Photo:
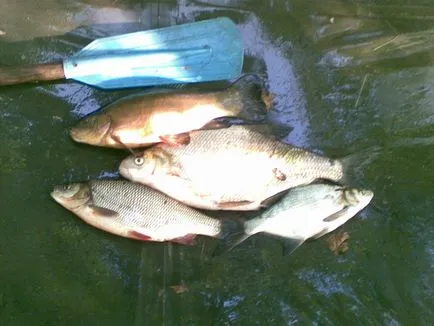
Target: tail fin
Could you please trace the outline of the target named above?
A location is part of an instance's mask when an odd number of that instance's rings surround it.
[[[341,182],[349,186],[355,186],[355,180],[363,180],[363,171],[365,170],[366,166],[370,164],[378,158],[383,151],[384,153],[384,147],[378,146],[372,146],[356,153],[354,153],[340,159],[343,166],[344,176]]]
[[[243,106],[238,116],[240,118],[249,121],[259,121],[264,120],[267,114],[268,110],[270,110],[272,106],[272,99],[262,79],[256,74],[245,74],[232,83],[232,87],[238,91],[240,104]],[[246,78],[248,77],[255,77],[253,78]]]
[[[244,222],[236,219],[222,219],[222,230],[220,236],[222,240],[216,247],[212,255],[213,257],[221,255],[231,250],[236,246],[251,236],[245,233]]]

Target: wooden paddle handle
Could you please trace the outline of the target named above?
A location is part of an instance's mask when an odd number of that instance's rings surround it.
[[[40,81],[45,81],[61,79],[65,78],[63,67],[63,63],[54,63],[52,64],[42,64],[30,66],[20,67],[0,67],[0,85],[9,85]]]

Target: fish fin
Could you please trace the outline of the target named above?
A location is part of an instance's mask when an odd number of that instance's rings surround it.
[[[281,181],[285,181],[287,177],[286,176],[282,171],[277,168],[273,168],[273,173],[278,180]]]
[[[367,166],[368,166],[379,157],[381,153],[385,150],[384,147],[378,146],[372,146],[365,149],[355,153],[351,154],[339,159],[343,167],[344,175],[343,179],[339,181],[349,186],[356,186],[356,181],[363,180],[363,173]]]
[[[315,240],[319,238],[328,233],[329,233],[328,229],[326,228],[322,230],[316,234],[310,237],[310,239]]]
[[[210,121],[200,128],[200,130],[211,130],[218,129],[229,128],[231,125],[228,121],[218,120],[215,119]]]
[[[176,243],[182,244],[185,245],[193,245],[195,244],[195,240],[196,234],[187,234],[187,235],[177,238],[172,239],[169,241]]]
[[[319,184],[324,184],[328,185],[337,186],[343,187],[344,185],[340,182],[329,179],[319,178],[311,182],[310,185]]]
[[[245,200],[246,201],[242,201],[224,202],[216,203],[216,205],[218,208],[225,209],[236,208],[234,209],[253,203],[253,201],[249,201]]]
[[[140,232],[133,230],[131,230],[127,233],[130,238],[133,238],[138,240],[147,241],[152,241],[152,239],[151,237]]]
[[[285,190],[275,194],[270,197],[269,197],[261,202],[260,207],[263,208],[268,207],[272,205],[278,201],[279,201],[280,198],[290,190],[288,189]]]
[[[112,134],[111,137],[113,140],[121,146],[123,147],[130,153],[134,156],[138,155],[132,149],[122,142],[119,136],[114,134]]]
[[[289,239],[285,239],[283,245],[283,254],[284,256],[288,256],[292,254],[295,250],[305,242],[305,239],[291,239],[287,238]]]
[[[280,140],[286,137],[291,133],[294,128],[295,127],[285,125],[280,123],[277,123],[273,122],[270,127],[271,130],[270,134],[276,139]]]
[[[257,76],[255,80],[244,78],[249,75],[246,75],[241,77],[233,83],[233,87],[237,89],[240,95],[242,106],[242,110],[238,113],[238,117],[248,121],[256,121],[265,120],[267,113],[267,111],[271,109],[272,104],[271,97],[268,91],[265,86],[263,79]]]
[[[175,146],[179,146],[188,145],[190,142],[190,137],[189,133],[180,133],[182,134],[167,135],[161,136],[159,137],[161,141],[167,144]]]
[[[322,220],[325,222],[330,222],[340,218],[341,217],[346,214],[349,208],[348,206],[335,213],[330,215]]]
[[[221,232],[219,238],[223,240],[217,245],[212,254],[213,257],[219,256],[231,250],[251,236],[251,234],[246,234],[245,231],[244,221],[233,219],[221,219],[222,223]]]
[[[93,212],[101,216],[108,217],[115,217],[119,215],[118,212],[106,208],[100,207],[92,204],[88,206],[93,210]]]
[[[230,251],[235,247],[250,237],[251,236],[244,233],[242,234],[238,234],[234,233],[230,235],[217,245],[212,254],[212,257],[215,257],[220,256]]]
[[[231,250],[236,246],[245,240],[250,236],[245,233],[245,223],[244,225],[245,218],[237,218],[234,217],[230,218],[221,218],[221,233],[216,237],[222,240],[215,248],[212,254],[213,257],[219,256]]]
[[[226,122],[231,125],[241,125],[248,129],[262,134],[273,140],[280,140],[288,135],[294,128],[268,121],[262,121],[252,122],[246,121],[239,119],[242,121],[237,121],[233,118],[224,118],[226,119],[230,119]]]
[[[218,238],[223,239],[227,239],[234,236],[235,235],[237,236],[245,234],[244,223],[244,219],[242,218],[220,218],[221,224],[221,230],[219,236],[218,234]]]

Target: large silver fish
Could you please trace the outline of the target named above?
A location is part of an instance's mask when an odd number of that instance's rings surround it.
[[[125,178],[151,186],[188,205],[199,208],[214,210],[253,210],[266,206],[276,196],[290,188],[311,183],[317,179],[327,179],[340,182],[344,175],[344,166],[341,161],[321,156],[304,149],[289,145],[255,130],[251,126],[234,125],[227,128],[212,130],[202,130],[190,132],[190,144],[183,146],[172,146],[162,143],[145,150],[141,155],[128,157],[121,162],[119,171]]]
[[[74,213],[87,223],[104,231],[121,236],[135,239],[160,242],[165,241],[171,241],[190,245],[197,234],[218,238],[222,238],[225,231],[225,223],[232,228],[232,222],[225,220],[214,219],[183,204],[151,188],[140,184],[122,180],[93,180],[86,183],[77,183],[55,187],[51,194],[52,198],[61,205]]]
[[[362,209],[369,204],[374,195],[372,191],[364,189],[348,188],[344,186],[323,183],[321,184],[312,184],[291,189],[278,202],[258,216],[245,222],[244,225],[244,234],[237,237],[232,238],[232,244],[227,243],[229,250],[242,242],[252,235],[262,232],[274,235],[288,239],[288,245],[286,250],[288,254],[294,250],[309,239],[316,239],[334,230],[345,223]],[[220,252],[224,247],[220,247]]]

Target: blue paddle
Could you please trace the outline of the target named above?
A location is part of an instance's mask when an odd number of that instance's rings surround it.
[[[197,22],[97,39],[88,45],[72,57],[66,59],[61,63],[35,65],[27,67],[6,67],[0,68],[0,85],[8,85],[28,82],[64,79],[72,79],[93,86],[104,89],[113,89],[186,83],[192,83],[233,79],[239,76],[242,69],[244,53],[243,40],[233,21],[224,17]]]

